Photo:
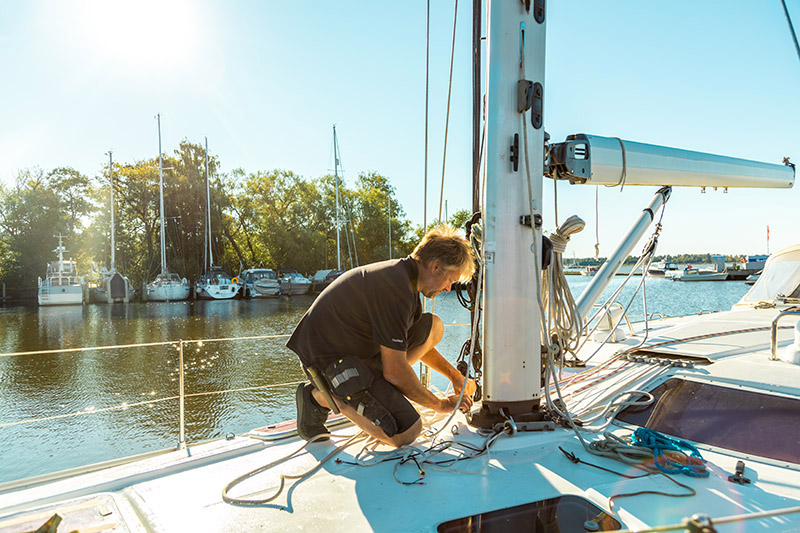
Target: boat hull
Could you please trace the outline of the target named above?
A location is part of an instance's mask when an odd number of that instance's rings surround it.
[[[725,271],[720,273],[707,274],[693,275],[686,275],[674,277],[673,280],[678,281],[690,282],[709,281],[723,281],[727,280],[728,275]]]
[[[275,298],[281,295],[281,290],[280,285],[276,282],[268,285],[257,282],[247,286],[245,292],[246,292],[245,296],[248,298]]]
[[[148,285],[146,291],[146,299],[149,301],[178,301],[188,299],[190,294],[190,288],[188,285],[176,284],[167,284],[154,287]]]
[[[233,299],[239,293],[240,287],[238,284],[219,285],[212,285],[204,284],[202,285],[197,285],[195,289],[195,295],[197,299],[212,300],[224,300]]]
[[[310,291],[311,287],[311,283],[295,283],[282,281],[280,289],[282,295],[302,295],[306,294]]]
[[[76,305],[84,303],[83,287],[79,285],[69,285],[71,286],[40,287],[38,291],[38,303],[41,306],[56,305]]]
[[[118,273],[114,273],[112,276],[104,278],[98,286],[91,289],[93,303],[127,303],[133,300],[134,291],[130,281],[125,277]]]

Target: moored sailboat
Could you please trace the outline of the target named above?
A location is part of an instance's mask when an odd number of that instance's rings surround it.
[[[204,257],[208,260],[204,263],[205,273],[195,282],[195,296],[199,299],[218,300],[231,299],[237,296],[241,288],[240,280],[232,276],[218,266],[214,266],[211,226],[211,210],[207,137],[205,143],[205,174],[206,196],[205,239],[204,245],[205,249]]]
[[[164,203],[163,170],[161,143],[160,114],[157,114],[159,146],[159,200],[160,222],[160,248],[161,270],[154,280],[146,285],[144,299],[150,301],[176,301],[189,299],[190,294],[190,285],[187,279],[169,271],[166,259],[165,227],[164,220]]]
[[[545,6],[543,2],[493,2],[489,3],[486,169],[482,222],[473,224],[470,237],[481,257],[474,285],[472,336],[462,359],[465,371],[481,379],[480,411],[442,416],[422,412],[427,430],[414,445],[397,450],[376,448],[352,427],[338,427],[332,441],[299,444],[289,422],[246,436],[234,436],[153,457],[141,457],[17,485],[4,492],[0,524],[34,524],[34,517],[58,512],[97,516],[124,529],[167,531],[202,530],[447,531],[564,531],[765,530],[790,531],[800,529],[800,495],[797,415],[800,411],[800,338],[779,324],[800,314],[793,306],[800,295],[800,262],[796,248],[777,253],[752,291],[729,312],[645,322],[624,342],[595,341],[583,330],[595,303],[670,196],[676,178],[660,176],[655,184],[637,175],[636,146],[628,142],[628,159],[617,157],[616,171],[630,163],[628,183],[661,187],[579,299],[574,303],[560,273],[569,235],[583,228],[582,220],[568,219],[550,237],[555,245],[547,267],[542,248],[542,174],[565,180],[570,169],[544,168],[546,142],[542,121],[534,116],[544,80]],[[760,166],[760,176],[747,175],[748,162],[670,151],[671,164],[683,170],[681,185],[691,186],[713,178],[753,186],[788,188],[794,184],[794,172],[778,165]],[[580,157],[585,182],[601,183],[602,160]],[[635,266],[645,272],[655,254],[659,226]],[[517,155],[527,163],[515,170],[509,163],[509,139],[520,133]],[[570,355],[591,368],[579,374],[559,366]],[[729,168],[721,179],[698,162],[712,160]],[[603,155],[591,140],[581,154]],[[560,155],[569,155],[569,146],[546,145]],[[567,157],[557,157],[549,165],[569,162]]]
[[[134,289],[129,279],[116,270],[115,218],[114,189],[113,156],[109,150],[109,168],[110,180],[109,184],[110,192],[110,263],[109,268],[102,267],[96,274],[91,292],[93,301],[97,303],[113,303],[118,302],[127,303],[133,299]]]

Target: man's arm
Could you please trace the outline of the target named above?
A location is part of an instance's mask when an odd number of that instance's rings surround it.
[[[433,348],[423,355],[420,359],[423,363],[447,378],[453,385],[455,392],[460,394],[462,388],[464,383],[464,376],[449,362],[445,359],[437,349]],[[473,379],[469,381],[464,395],[472,396],[476,389],[476,385]]]
[[[457,395],[444,399],[440,399],[422,385],[407,360],[406,352],[392,349],[381,345],[381,355],[384,378],[408,398],[421,405],[439,412],[450,412],[456,407],[458,399]],[[462,406],[468,408],[472,405],[471,399],[465,396],[462,402]]]

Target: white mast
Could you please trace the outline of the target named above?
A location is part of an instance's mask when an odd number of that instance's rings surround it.
[[[62,235],[58,233],[59,244],[56,250],[54,250],[58,253],[59,261],[59,271],[63,271],[63,254],[66,250],[63,246]]]
[[[472,422],[481,427],[490,427],[506,415],[522,421],[538,412],[541,384],[541,353],[540,311],[536,296],[540,290],[542,189],[544,150],[544,130],[541,117],[545,68],[545,34],[544,11],[524,2],[487,0],[490,4],[488,17],[487,74],[486,198],[483,216],[484,230],[485,287],[484,344],[485,361],[484,370],[483,406]],[[520,102],[532,102],[533,110],[520,111]],[[527,215],[532,226],[521,223]]]
[[[110,188],[110,239],[111,253],[110,270],[115,272],[115,241],[114,194],[113,167],[112,151],[110,149],[108,153],[109,157]]]
[[[210,201],[209,169],[208,166],[208,148],[207,137],[205,137],[205,176],[206,182],[207,204],[206,229],[207,236],[208,258],[208,263],[207,267],[209,272],[213,267],[213,258],[212,247],[211,226]]]
[[[165,248],[165,237],[164,214],[163,176],[162,152],[161,145],[160,114],[157,113],[159,146],[159,184],[160,206],[160,242],[161,264],[161,273],[166,275],[167,271]]]
[[[337,270],[341,270],[340,241],[340,217],[339,194],[339,185],[338,168],[339,162],[338,147],[335,124],[333,125],[334,147],[335,169],[335,188],[336,210],[336,231],[337,253]]]
[[[392,245],[391,222],[391,197],[387,193],[388,207],[388,223],[389,229],[388,233],[389,253],[389,259],[392,259]]]

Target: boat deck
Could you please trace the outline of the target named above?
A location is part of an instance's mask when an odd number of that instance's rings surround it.
[[[745,475],[753,481],[748,486],[728,482],[739,458],[719,450],[702,450],[712,474],[709,478],[676,477],[700,496],[678,497],[655,495],[619,496],[647,490],[679,495],[687,492],[659,474],[631,480],[586,465],[570,463],[559,447],[586,461],[626,475],[642,475],[636,468],[586,453],[572,431],[560,428],[553,432],[502,434],[488,453],[441,469],[423,464],[422,483],[408,484],[421,477],[415,463],[392,460],[368,467],[351,464],[362,445],[353,444],[323,466],[303,481],[287,480],[285,488],[273,502],[253,507],[224,503],[221,490],[233,479],[296,452],[303,444],[296,437],[272,444],[241,436],[229,441],[217,441],[141,461],[2,494],[1,531],[28,531],[37,527],[56,512],[63,516],[65,530],[166,531],[433,531],[442,522],[567,494],[579,495],[604,510],[615,495],[611,512],[628,527],[680,522],[681,517],[699,513],[719,517],[800,505],[800,483],[788,480],[783,466],[748,457]],[[230,496],[247,499],[266,499],[278,493],[281,475],[302,476],[336,448],[333,442],[313,443],[291,460],[250,478],[232,490]],[[481,446],[486,438],[469,429],[461,419],[454,422],[459,434],[445,433],[445,440]],[[759,525],[785,531],[800,529],[799,515],[763,519]],[[336,431],[346,437],[356,432],[351,428]],[[741,531],[742,523],[718,531]],[[448,457],[446,452],[431,460]]]
[[[129,464],[3,495],[1,531],[24,531],[36,528],[56,512],[63,516],[65,530],[167,531],[432,531],[442,522],[567,494],[576,494],[604,510],[610,498],[617,495],[611,510],[629,527],[641,527],[646,524],[679,522],[681,517],[699,512],[718,517],[800,505],[800,488],[796,482],[788,484],[782,467],[748,460],[746,474],[753,483],[739,486],[726,480],[736,467],[737,456],[703,450],[712,474],[709,478],[676,477],[702,496],[675,498],[660,495],[618,496],[646,490],[677,494],[687,492],[659,474],[631,480],[581,464],[572,464],[558,447],[574,453],[583,460],[627,475],[641,475],[636,468],[587,454],[570,430],[560,429],[553,432],[501,435],[488,454],[442,469],[424,465],[424,483],[403,485],[394,478],[411,482],[421,476],[412,461],[398,468],[396,460],[368,467],[349,464],[361,447],[357,444],[337,455],[344,462],[327,461],[319,471],[300,482],[289,481],[273,503],[252,507],[227,504],[221,499],[222,488],[236,477],[259,468],[295,451],[303,445],[296,438],[280,443],[262,443],[246,437],[214,442],[133,464]],[[303,475],[334,449],[334,443],[313,443],[293,460],[249,479],[231,492],[236,498],[267,499],[278,491],[280,475]],[[762,520],[761,526],[787,531],[800,526],[796,515]],[[485,438],[467,430],[462,420],[456,425],[464,433],[446,438],[479,445]],[[15,514],[16,509],[29,509],[33,501],[39,509]],[[740,523],[730,530],[742,530]]]
[[[281,476],[304,476],[357,431],[353,426],[334,427],[335,440],[308,444],[294,437],[269,442],[246,435],[200,444],[119,464],[85,468],[0,486],[0,531],[31,531],[57,512],[64,518],[63,530],[171,531],[432,531],[449,521],[552,498],[573,495],[585,504],[581,513],[558,517],[561,531],[569,531],[595,517],[612,516],[628,529],[681,523],[683,518],[699,512],[715,518],[800,507],[800,465],[698,444],[711,475],[705,478],[673,475],[673,481],[658,473],[630,480],[618,474],[640,476],[644,473],[633,466],[588,453],[573,430],[561,426],[552,431],[499,433],[487,453],[453,462],[486,446],[490,437],[468,426],[460,412],[444,427],[437,442],[446,449],[438,453],[430,452],[431,442],[423,439],[397,452],[384,447],[363,455],[363,443],[353,443],[303,479],[287,479],[281,491]],[[664,378],[674,376],[752,387],[795,398],[800,394],[800,366],[769,360],[769,324],[776,310],[742,308],[731,312],[654,321],[648,344],[655,353],[715,361],[684,367],[613,359],[618,350],[638,344],[640,336],[603,347],[587,376],[608,381],[601,393],[633,386],[651,370]],[[777,516],[715,524],[718,531],[739,531],[765,527],[775,531],[800,531],[800,514],[781,514]],[[248,478],[230,490],[230,497],[251,500],[275,498],[270,502],[252,506],[225,503],[221,492],[233,479],[295,454],[293,458]],[[727,480],[741,459],[751,483],[742,485]],[[582,460],[610,471],[573,463],[559,448],[573,453]],[[634,428],[620,422],[611,429],[618,436],[629,436]],[[428,418],[428,427],[442,428],[444,416]],[[787,344],[789,331],[781,329],[779,346]],[[583,434],[588,441],[599,435]],[[606,378],[597,375],[607,369]]]

